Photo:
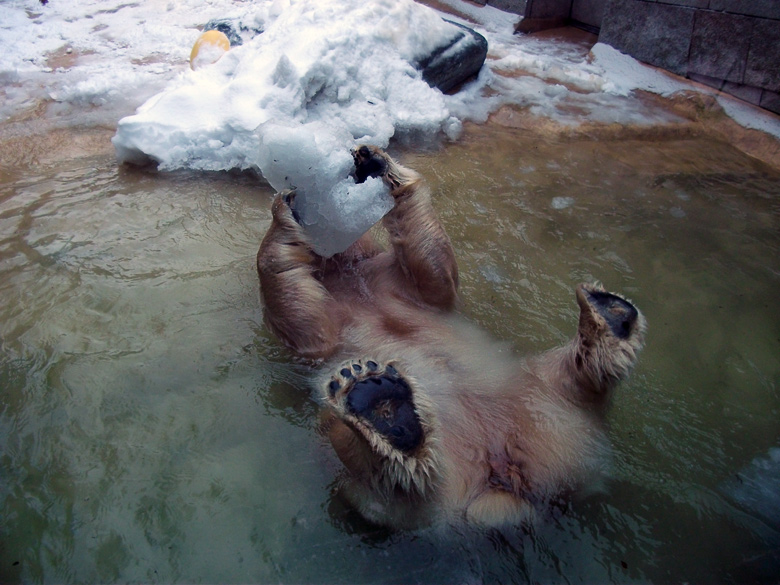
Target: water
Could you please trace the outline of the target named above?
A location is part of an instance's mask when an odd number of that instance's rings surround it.
[[[262,324],[253,256],[270,219],[271,190],[251,175],[152,172],[118,168],[107,141],[73,152],[79,134],[46,151],[39,136],[18,143],[20,156],[2,166],[0,185],[0,582],[359,582],[374,583],[515,582],[776,582],[780,571],[780,511],[738,491],[746,478],[769,490],[778,479],[777,468],[759,471],[780,443],[780,315],[776,293],[780,282],[780,173],[720,142],[692,136],[666,140],[549,140],[535,133],[488,126],[470,128],[460,142],[435,150],[395,153],[427,177],[459,258],[463,313],[523,352],[539,351],[566,340],[575,331],[577,312],[572,289],[578,282],[597,279],[632,299],[649,319],[647,345],[633,378],[619,390],[610,417],[615,460],[607,491],[569,502],[539,526],[488,530],[392,532],[366,524],[333,495],[341,465],[317,432],[317,406],[304,388],[309,369],[284,351]]]

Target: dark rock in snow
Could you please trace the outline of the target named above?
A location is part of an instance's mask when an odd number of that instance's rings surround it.
[[[462,30],[447,44],[437,48],[429,55],[417,61],[415,65],[422,73],[423,79],[431,86],[437,88],[444,93],[451,90],[478,73],[486,59],[488,47],[487,40],[480,34],[468,27],[448,20],[448,22]]]
[[[486,59],[488,44],[486,38],[469,27],[448,20],[446,21],[459,29],[447,43],[437,48],[429,54],[417,60],[413,65],[422,72],[422,77],[430,86],[446,92],[456,87],[478,73]],[[227,36],[232,47],[242,45],[245,37],[250,38],[264,31],[244,27],[234,20],[224,19],[214,19],[205,24],[204,31],[218,30]]]
[[[244,40],[241,33],[246,33],[249,38],[262,33],[263,29],[249,28],[244,26],[234,21],[226,19],[212,19],[204,26],[204,31],[216,30],[225,34],[230,42],[231,47],[239,46],[243,44]]]

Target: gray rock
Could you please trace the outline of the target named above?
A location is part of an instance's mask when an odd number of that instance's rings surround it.
[[[486,59],[488,44],[484,37],[469,27],[447,20],[451,24],[459,29],[453,38],[413,64],[422,74],[423,79],[431,86],[445,92],[451,90],[478,73]],[[214,19],[205,24],[204,31],[218,30],[227,36],[232,47],[242,45],[245,36],[250,38],[264,31],[244,27],[234,20],[224,19]]]
[[[248,28],[233,20],[223,19],[212,19],[204,26],[204,31],[217,30],[225,34],[230,42],[231,47],[239,46],[243,44],[244,39],[242,35],[246,35],[249,39],[263,32],[262,29],[252,28]]]
[[[432,53],[414,63],[415,67],[421,70],[423,79],[432,87],[438,88],[441,92],[446,92],[458,86],[479,72],[487,56],[488,44],[486,39],[480,34],[470,28],[451,21],[447,21],[461,29],[457,35],[448,43],[435,49]]]

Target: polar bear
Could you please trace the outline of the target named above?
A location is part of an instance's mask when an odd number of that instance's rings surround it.
[[[367,520],[394,528],[412,528],[444,521],[495,525],[530,522],[553,498],[587,484],[600,474],[609,451],[604,420],[615,386],[629,375],[644,342],[645,318],[630,301],[595,284],[581,284],[574,290],[580,313],[577,334],[568,344],[534,356],[520,357],[456,313],[458,271],[453,247],[432,206],[430,192],[422,178],[378,148],[363,145],[353,151],[356,181],[381,176],[390,189],[395,205],[382,221],[389,235],[389,250],[383,250],[368,233],[342,253],[327,259],[314,254],[296,217],[294,191],[279,192],[272,203],[272,222],[259,248],[257,263],[265,322],[275,335],[296,354],[326,363],[318,385],[324,407],[322,428],[347,471],[342,493]]]

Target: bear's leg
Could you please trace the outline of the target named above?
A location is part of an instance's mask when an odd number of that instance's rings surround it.
[[[353,151],[356,169],[354,175],[358,183],[369,177],[381,177],[390,188],[395,202],[394,208],[385,216],[383,223],[389,233],[396,264],[404,276],[425,303],[449,311],[455,305],[458,282],[458,270],[452,245],[432,206],[430,192],[422,179],[416,172],[401,165],[379,148],[363,145]]]
[[[332,354],[337,347],[340,324],[338,307],[332,297],[315,276],[315,266],[320,260],[307,243],[302,227],[298,224],[291,208],[294,204],[294,191],[286,191],[276,195],[272,205],[272,223],[261,244],[257,257],[257,267],[266,323],[276,336],[291,349],[306,357],[323,358]]]
[[[576,290],[576,296],[580,309],[580,315],[577,336],[571,345],[573,364],[578,380],[578,387],[588,396],[608,395],[616,384],[627,377],[636,361],[638,353],[643,344],[646,325],[645,320],[640,311],[630,302],[621,296],[609,292],[597,284],[580,284]]]

